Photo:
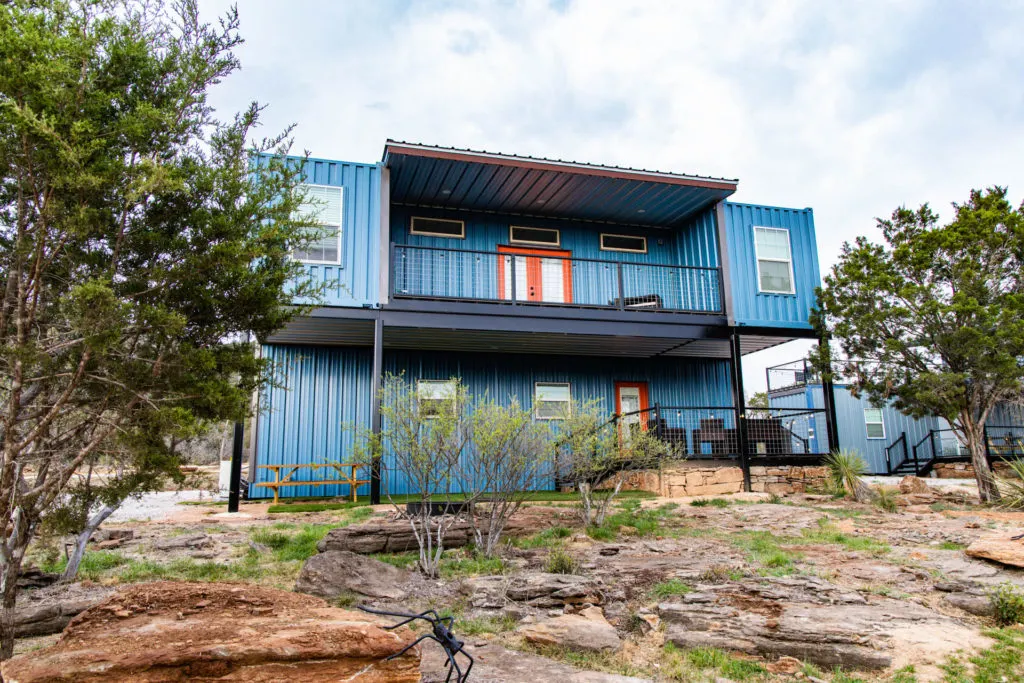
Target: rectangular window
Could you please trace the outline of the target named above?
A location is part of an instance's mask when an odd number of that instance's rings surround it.
[[[758,272],[759,291],[763,293],[780,294],[795,294],[789,230],[786,229],[754,226],[755,250]]]
[[[864,416],[866,427],[866,434],[868,439],[885,439],[885,432],[883,414],[883,410],[879,408],[872,408],[866,407],[864,410]]]
[[[510,243],[517,244],[531,244],[549,246],[560,246],[560,231],[556,229],[537,228],[516,226],[510,226]]]
[[[647,242],[646,237],[644,237],[610,234],[601,233],[600,238],[600,249],[603,251],[612,251],[642,253],[647,253]]]
[[[571,400],[570,383],[535,383],[535,390],[534,409],[536,418],[544,420],[564,419],[569,415]]]
[[[411,220],[410,234],[442,237],[464,239],[465,235],[465,221],[457,220],[414,217]]]
[[[448,380],[418,380],[417,385],[417,396],[421,415],[428,417],[436,417],[446,410],[451,410],[456,394],[456,382],[453,378]]]
[[[310,218],[319,224],[320,228],[315,229],[315,239],[304,248],[293,250],[292,257],[304,262],[341,265],[342,214],[343,200],[341,187],[317,185],[302,185],[306,198],[298,212],[305,218]]]

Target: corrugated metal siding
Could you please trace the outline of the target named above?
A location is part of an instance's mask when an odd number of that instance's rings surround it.
[[[257,433],[257,465],[290,464],[331,461],[344,462],[351,456],[354,437],[353,426],[369,427],[372,355],[370,349],[354,348],[267,345],[263,347],[264,356],[277,365],[284,386],[268,388],[261,397]],[[349,495],[348,486],[330,485],[321,487],[301,486],[281,488],[281,495],[289,497]],[[273,480],[272,472],[258,468],[249,491],[250,497],[259,498],[273,497],[269,489],[253,484]],[[309,469],[297,471],[293,480],[332,479],[330,473],[324,470],[314,473]],[[358,493],[368,495],[369,486],[362,486]]]
[[[1024,427],[1024,406],[1018,404],[1002,403],[996,406],[991,412],[986,422],[988,425],[1008,427]]]
[[[544,249],[540,246],[510,245],[509,225],[559,229],[560,245],[554,248],[571,253],[572,303],[608,307],[618,296],[617,263],[645,265],[623,267],[624,294],[627,298],[658,294],[667,309],[716,312],[721,310],[719,275],[717,270],[693,270],[659,266],[692,266],[718,268],[714,220],[705,217],[675,231],[556,220],[528,219],[491,214],[481,214],[395,207],[391,212],[392,239],[396,244],[392,278],[395,293],[408,295],[493,300],[505,297],[499,278],[501,256],[495,255],[498,245]],[[465,239],[410,234],[412,216],[450,218],[465,221]],[[647,237],[647,254],[600,250],[601,232]],[[424,247],[458,251],[438,251],[405,248],[401,245]],[[517,291],[522,294],[526,283],[517,283]],[[576,259],[595,259],[601,262]]]
[[[942,428],[939,418],[914,419],[903,414],[890,405],[883,408],[883,419],[885,430],[885,439],[868,439],[863,410],[871,405],[865,397],[854,398],[845,385],[835,385],[836,418],[840,448],[857,452],[864,458],[871,473],[886,474],[885,449],[897,440],[904,431],[907,436],[908,455],[914,445],[929,434],[930,430]],[[798,408],[805,407],[824,408],[824,400],[821,385],[811,385],[804,389],[771,396],[769,404],[773,407],[785,407]],[[902,448],[899,454],[894,451],[893,458],[902,459]],[[821,438],[825,438],[824,425],[820,433]]]
[[[814,291],[820,284],[820,277],[812,209],[781,208],[724,202],[734,317],[738,325],[810,328],[809,315],[816,301]],[[753,230],[754,225],[789,229],[796,295],[761,294],[758,290],[758,279]]]
[[[379,303],[380,233],[380,165],[311,159],[305,165],[306,183],[343,187],[342,265],[307,264],[306,268],[316,282],[325,283],[324,304],[331,306],[359,306]]]

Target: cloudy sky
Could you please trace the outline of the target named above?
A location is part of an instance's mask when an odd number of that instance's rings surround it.
[[[1018,203],[1024,192],[1024,3],[994,1],[829,2],[790,0],[636,2],[624,0],[418,0],[246,0],[239,4],[245,45],[238,51],[244,68],[214,91],[213,102],[227,114],[255,100],[268,104],[265,120],[267,134],[296,122],[296,147],[322,157],[359,161],[378,161],[386,138],[741,179],[738,201],[814,208],[822,271],[832,265],[843,241],[875,233],[874,220],[902,204],[930,203],[948,215],[949,202],[964,199],[972,186],[1007,185]],[[796,343],[746,358],[747,392],[764,388],[764,366],[802,356],[805,348]],[[222,12],[228,2],[200,0],[209,19]]]

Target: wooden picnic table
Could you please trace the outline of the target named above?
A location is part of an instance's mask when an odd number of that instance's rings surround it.
[[[258,468],[274,472],[274,480],[269,482],[259,482],[254,485],[272,489],[274,493],[273,503],[278,504],[279,496],[279,488],[287,486],[312,486],[317,487],[322,485],[345,484],[350,485],[351,498],[354,503],[357,499],[357,490],[360,485],[370,483],[370,481],[358,479],[358,469],[366,463],[307,463],[299,464],[260,465]],[[333,469],[337,475],[337,479],[321,480],[293,480],[292,478],[300,469],[311,468],[314,472],[320,469]]]

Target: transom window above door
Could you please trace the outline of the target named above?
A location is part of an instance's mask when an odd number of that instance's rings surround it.
[[[458,220],[416,217],[411,218],[410,234],[461,239],[465,239],[465,225],[464,221]]]
[[[560,246],[560,231],[556,229],[526,227],[518,226],[510,226],[510,243],[515,244],[524,244],[554,246]]]

